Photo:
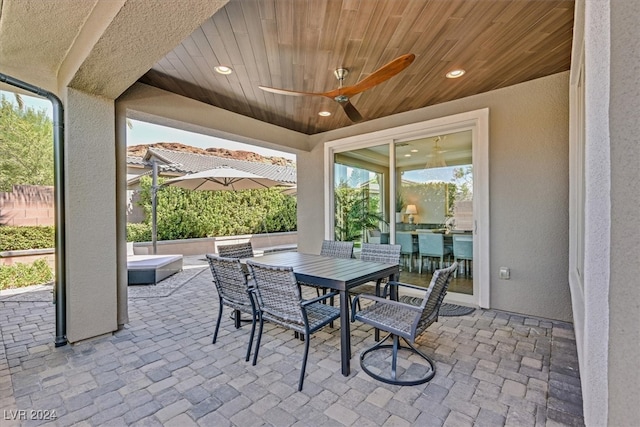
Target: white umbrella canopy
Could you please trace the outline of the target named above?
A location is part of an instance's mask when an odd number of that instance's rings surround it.
[[[293,185],[285,188],[282,190],[282,194],[293,196],[296,196],[297,194],[297,185]]]
[[[286,186],[286,184],[251,173],[228,167],[219,167],[167,180],[163,185],[169,185],[191,190],[206,190],[210,191],[229,190],[234,191],[243,190],[268,188],[276,186]]]

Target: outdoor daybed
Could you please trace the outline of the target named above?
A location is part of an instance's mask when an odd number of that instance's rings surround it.
[[[128,285],[151,284],[156,284],[160,281],[182,270],[183,266],[183,255],[135,255],[133,252],[133,245],[128,243],[127,270],[128,268]]]

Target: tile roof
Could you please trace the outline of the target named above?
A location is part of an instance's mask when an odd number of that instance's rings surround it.
[[[136,157],[127,157],[127,164],[132,165],[140,165],[151,166],[151,160],[156,159],[163,164],[161,170],[164,172],[176,172],[185,174],[198,172],[218,167],[225,166],[248,172],[281,182],[289,184],[295,184],[297,179],[295,166],[285,166],[239,160],[214,156],[182,152],[156,148],[149,148],[144,158]]]

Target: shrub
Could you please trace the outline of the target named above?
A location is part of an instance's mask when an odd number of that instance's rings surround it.
[[[192,191],[170,186],[164,187],[158,192],[157,207],[157,240],[171,240],[260,233],[293,231],[297,229],[297,207],[295,198],[284,194],[279,188],[237,191]],[[150,240],[151,204],[150,190],[151,179],[144,176],[141,180],[141,188],[139,204],[143,207],[146,217],[145,222],[149,228],[149,234],[146,240]]]
[[[129,223],[127,226],[127,242],[146,242],[151,240],[151,225],[147,224]]]
[[[17,263],[10,266],[0,265],[0,290],[13,288],[17,288],[34,285],[47,283],[53,281],[53,274],[45,259],[39,259],[30,264]]]
[[[0,226],[0,251],[18,250],[39,249],[51,248],[55,247],[55,230],[53,226],[22,226],[18,227],[8,226]]]

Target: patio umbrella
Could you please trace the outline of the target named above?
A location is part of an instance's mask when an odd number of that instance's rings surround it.
[[[282,194],[293,196],[296,196],[297,194],[297,185],[293,185],[285,188],[282,190]]]
[[[268,188],[276,186],[287,186],[288,184],[277,181],[255,174],[243,171],[227,166],[219,167],[170,179],[165,181],[161,186],[174,186],[191,190],[224,191],[224,190],[231,191]],[[157,230],[157,214],[155,208],[152,211],[152,243],[154,255],[156,252]]]
[[[284,184],[277,181],[254,174],[229,167],[219,167],[167,180],[163,185],[170,185],[191,190],[208,190],[212,191],[221,190],[242,190],[268,188]]]

